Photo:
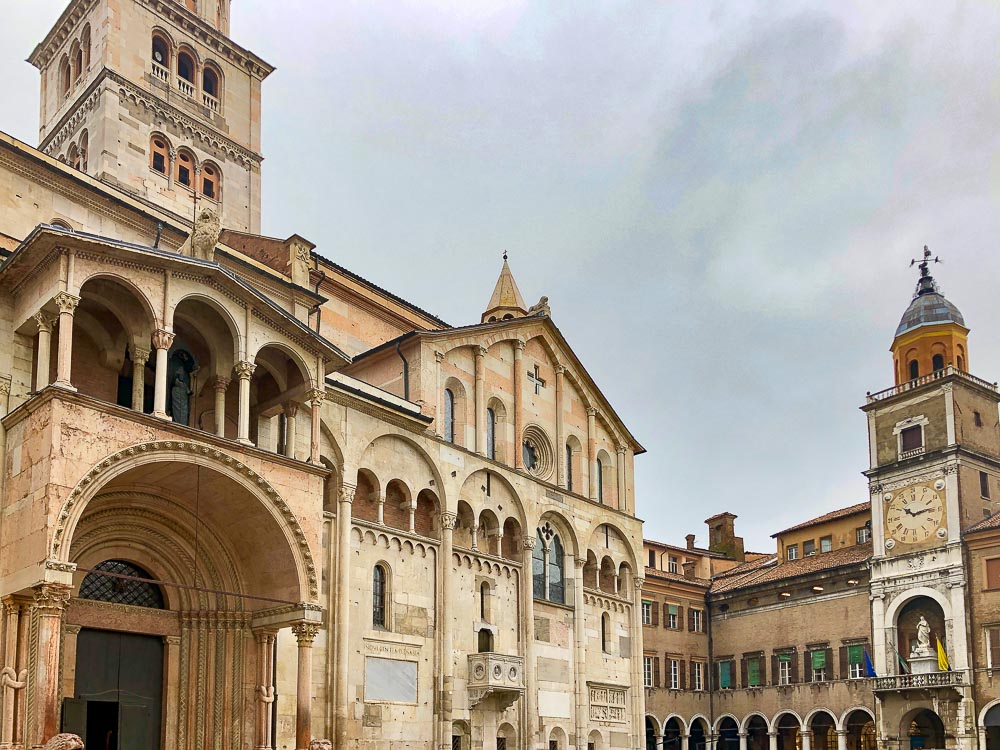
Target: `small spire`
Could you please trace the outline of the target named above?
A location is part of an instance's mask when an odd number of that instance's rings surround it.
[[[482,322],[487,322],[491,319],[500,320],[518,317],[524,317],[527,311],[526,306],[511,272],[508,262],[508,253],[504,250],[502,268],[486,311],[482,317]]]

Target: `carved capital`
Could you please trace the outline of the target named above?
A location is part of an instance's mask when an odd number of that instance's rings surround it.
[[[296,637],[299,647],[311,647],[315,638],[319,631],[319,625],[314,623],[298,623],[292,626],[292,630]]]
[[[526,341],[519,339],[514,340],[514,348],[516,352],[523,352],[526,346]]]
[[[315,388],[309,390],[307,394],[307,399],[311,405],[316,406],[322,404],[326,396],[326,391],[322,388]]]
[[[473,347],[473,352],[476,358],[482,357],[486,355],[488,351],[486,347],[478,344],[474,344]]]
[[[447,530],[452,530],[456,527],[458,518],[457,514],[449,512],[441,513],[441,519],[442,529]]]
[[[41,615],[60,616],[71,597],[72,586],[54,583],[43,583],[35,589],[33,603],[34,607]]]
[[[151,340],[155,349],[160,350],[168,350],[171,346],[175,337],[174,333],[159,328],[158,330],[154,331],[151,337]]]
[[[621,443],[617,445],[617,453],[623,455],[623,457],[627,450],[626,444]]]
[[[523,549],[529,550],[533,550],[536,546],[537,542],[537,537],[533,535],[529,536],[526,535],[522,537],[522,545]]]
[[[636,577],[633,580],[634,587],[637,591],[642,589],[644,584],[644,578]]]
[[[252,630],[256,643],[261,646],[268,647],[272,646],[276,638],[277,631],[264,628]]]
[[[168,157],[171,162],[173,162],[177,157],[177,150],[174,148],[170,148],[168,151]]]
[[[53,300],[58,307],[61,313],[67,313],[72,314],[78,306],[81,298],[64,291],[61,291],[54,296]]]
[[[587,407],[587,409],[586,409],[588,417],[596,417],[598,413],[598,409],[594,407]]]
[[[32,316],[38,328],[38,332],[51,333],[54,322],[53,318],[44,312],[41,311]]]
[[[2,376],[0,379],[0,396],[8,396],[11,391],[11,376]]]
[[[238,361],[234,367],[234,369],[239,379],[245,379],[249,380],[253,374],[257,366],[252,362],[246,361]]]
[[[216,393],[225,393],[231,381],[227,378],[217,377],[213,384],[213,388]]]
[[[560,364],[556,364],[553,369],[557,376],[562,375],[566,372],[566,367]]]
[[[575,560],[576,567],[581,570],[585,568],[588,560],[584,557],[576,557]]]
[[[136,345],[133,345],[132,350],[132,359],[133,363],[145,364],[148,360],[152,349]]]
[[[353,485],[347,484],[342,484],[340,491],[340,502],[351,504],[353,502],[357,488]]]
[[[289,401],[284,404],[284,411],[287,417],[295,419],[299,409],[299,404],[293,401]]]

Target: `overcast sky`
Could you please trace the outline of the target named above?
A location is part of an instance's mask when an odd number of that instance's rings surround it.
[[[278,67],[264,85],[264,233],[284,237],[296,231],[314,241],[322,254],[456,325],[477,322],[495,283],[504,248],[528,305],[548,294],[554,320],[647,453],[636,461],[638,508],[647,537],[678,543],[691,531],[706,542],[704,519],[719,511],[733,511],[750,550],[773,551],[771,533],[792,523],[867,499],[864,395],[893,384],[888,346],[917,278],[907,264],[927,244],[946,261],[933,272],[972,328],[969,359],[973,372],[992,381],[1000,375],[997,238],[1000,234],[1000,6],[991,2],[730,2],[538,3],[491,0],[349,2],[234,0],[232,37]],[[37,72],[23,61],[62,11],[66,0],[7,2],[0,31],[1,130],[37,143]]]

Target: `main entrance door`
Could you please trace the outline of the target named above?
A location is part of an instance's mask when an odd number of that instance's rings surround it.
[[[76,733],[82,737],[88,750],[159,750],[161,733],[163,661],[163,642],[160,637],[86,629],[81,629],[77,641],[75,696],[64,701],[63,731]]]

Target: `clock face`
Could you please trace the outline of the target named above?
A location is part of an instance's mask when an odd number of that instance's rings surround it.
[[[915,485],[900,490],[889,501],[886,511],[886,535],[902,544],[916,544],[929,541],[941,526],[944,516],[944,505],[941,495],[930,486],[924,485]]]

